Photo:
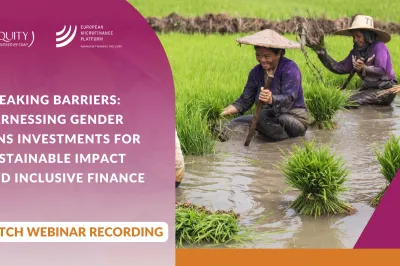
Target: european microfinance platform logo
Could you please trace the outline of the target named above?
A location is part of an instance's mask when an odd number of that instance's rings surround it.
[[[35,40],[35,35],[33,31],[5,31],[0,29],[0,47],[23,47],[28,48],[32,46]]]
[[[56,32],[56,48],[59,48],[64,47],[70,44],[74,39],[76,35],[78,26],[77,28],[76,24],[75,26],[70,25],[69,27],[68,27],[65,25],[63,29],[60,31]],[[67,29],[68,28],[68,31],[66,31]]]

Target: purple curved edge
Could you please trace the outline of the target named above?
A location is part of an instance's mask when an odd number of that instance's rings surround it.
[[[174,237],[175,207],[175,185],[173,181],[175,174],[175,95],[171,70],[164,50],[157,36],[143,16],[125,0],[74,0],[64,1],[42,0],[16,0],[3,2],[0,8],[0,32],[34,32],[34,44],[30,47],[0,47],[0,79],[1,95],[106,95],[117,95],[121,105],[109,106],[11,106],[0,105],[0,113],[5,114],[29,113],[52,114],[124,114],[124,125],[73,126],[65,125],[33,125],[13,126],[2,125],[2,134],[40,134],[63,133],[67,134],[92,133],[103,133],[140,134],[141,145],[33,145],[1,144],[3,153],[127,153],[123,164],[63,165],[12,165],[0,164],[0,172],[37,172],[48,173],[59,172],[146,173],[146,185],[128,184],[29,184],[0,184],[0,222],[33,222],[165,222],[169,224],[168,242],[162,243],[0,243],[0,265],[39,265],[43,266],[92,265],[101,266],[156,265],[175,266],[175,241]],[[82,48],[81,45],[91,43],[82,40],[80,31],[68,46],[56,49],[56,33],[66,25],[103,25],[105,30],[114,32],[100,43],[123,47],[114,49],[102,48],[96,49]],[[33,36],[29,35],[29,44]]]
[[[396,249],[400,248],[400,170],[399,170],[389,186],[385,194],[382,198],[380,202],[355,245],[353,249]]]

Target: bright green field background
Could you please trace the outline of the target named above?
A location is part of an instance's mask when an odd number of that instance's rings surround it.
[[[207,113],[216,113],[239,97],[246,82],[249,71],[258,63],[255,59],[253,47],[244,45],[238,47],[235,40],[240,34],[227,36],[217,35],[186,35],[178,33],[169,34],[160,34],[159,38],[168,56],[174,78],[176,98],[176,120],[178,132],[182,143],[184,153],[198,155],[212,152],[214,143],[207,127]],[[330,36],[325,39],[328,51],[335,60],[343,60],[352,47],[352,39],[347,37]],[[306,63],[303,53],[299,50],[287,50],[286,56],[296,62],[302,71],[303,79],[303,87],[305,91],[319,83],[313,75]],[[308,50],[308,54],[313,63],[321,70],[324,80],[332,86],[340,86],[348,75],[335,75],[325,69],[320,62],[313,51]],[[400,54],[400,36],[395,36],[387,45],[392,54]],[[400,62],[399,57],[395,55],[392,59],[396,73],[400,71]],[[360,84],[360,80],[356,75],[349,85],[348,89],[354,89]],[[295,40],[295,35],[285,35],[290,39]]]
[[[365,0],[363,1],[341,0],[319,1],[315,0],[305,0],[301,1],[295,0],[278,1],[266,0],[193,0],[186,1],[182,0],[160,0],[156,1],[144,0],[128,0],[143,16],[164,16],[174,12],[187,16],[203,15],[205,13],[226,13],[232,15],[251,17],[256,17],[266,19],[278,20],[287,19],[294,15],[300,15],[308,10],[314,14],[319,15],[325,14],[329,18],[337,18],[345,16],[351,16],[357,13],[362,13],[370,15],[375,19],[386,21],[400,22],[399,1],[381,0],[382,1]]]

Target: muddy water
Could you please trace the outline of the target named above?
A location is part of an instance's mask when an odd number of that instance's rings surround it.
[[[248,248],[352,248],[372,215],[374,209],[368,205],[368,201],[379,192],[384,183],[373,149],[382,149],[382,142],[388,139],[390,134],[400,135],[400,97],[397,97],[391,107],[364,107],[360,109],[339,112],[336,117],[340,127],[332,131],[309,130],[304,137],[275,143],[265,143],[256,135],[248,148],[243,145],[248,129],[242,126],[235,127],[235,135],[227,142],[217,144],[217,150],[215,155],[202,157],[194,156],[185,157],[187,170],[182,186],[177,191],[177,200],[187,200],[193,203],[224,210],[232,209],[241,214],[243,226],[255,225],[258,232],[271,232],[265,240],[256,242]],[[348,217],[312,218],[297,215],[293,210],[287,208],[288,204],[295,199],[298,192],[293,190],[289,190],[280,171],[273,165],[280,161],[281,153],[279,149],[290,149],[293,143],[314,139],[319,143],[330,143],[333,150],[344,158],[350,173],[346,184],[348,191],[344,193],[342,197],[358,209],[357,213]],[[265,214],[269,214],[261,223],[257,223]]]

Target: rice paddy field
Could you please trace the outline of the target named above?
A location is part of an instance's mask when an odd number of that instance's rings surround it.
[[[247,80],[249,71],[257,64],[254,53],[254,48],[250,46],[237,46],[235,39],[241,36],[240,34],[227,36],[217,35],[195,35],[187,36],[183,34],[170,33],[159,35],[160,40],[165,49],[170,62],[175,82],[176,96],[176,124],[184,153],[188,155],[203,155],[213,152],[214,142],[207,124],[207,114],[211,115],[220,113],[223,108],[231,103],[239,97]],[[300,50],[287,50],[286,56],[296,62],[302,71],[303,79],[303,86],[305,93],[319,86],[321,82],[313,75],[313,71],[308,67],[303,54]],[[339,61],[347,56],[352,45],[351,38],[331,36],[326,38],[327,49],[331,56]],[[321,70],[321,74],[328,87],[340,87],[348,75],[335,75],[323,68],[321,64],[313,51],[307,50],[312,63]],[[392,42],[388,43],[388,47],[393,54],[400,54],[400,47],[396,44],[400,43],[400,36],[394,36]],[[356,76],[348,86],[348,90],[354,90],[360,85],[360,81]],[[393,56],[394,71],[400,71],[400,58]],[[284,35],[289,39],[296,40],[295,35]]]
[[[254,17],[275,20],[282,20],[287,19],[294,15],[300,15],[308,11],[320,15],[324,14],[329,18],[334,19],[345,16],[350,16],[360,12],[366,13],[378,20],[400,22],[400,15],[398,11],[398,5],[396,1],[391,1],[387,0],[381,1],[366,0],[362,2],[341,0],[333,0],[328,2],[313,0],[298,1],[294,0],[281,1],[261,0],[252,0],[250,5],[246,0],[203,0],[199,1],[167,0],[150,1],[144,0],[128,0],[143,16],[165,16],[173,12],[186,16],[193,16],[202,15],[206,13],[221,13],[238,16],[247,17]]]
[[[312,50],[306,50],[310,62],[319,69],[325,85],[315,76],[301,50],[286,50],[286,56],[296,62],[301,70],[303,86],[307,103],[310,108],[313,116],[318,117],[318,109],[333,113],[331,118],[337,125],[332,129],[309,129],[304,137],[273,143],[267,142],[255,135],[249,147],[243,147],[248,128],[241,126],[236,127],[230,140],[221,143],[211,134],[210,125],[221,120],[219,113],[240,96],[250,71],[256,64],[253,46],[238,46],[234,39],[250,34],[187,34],[173,33],[157,33],[169,59],[175,84],[176,102],[176,126],[185,157],[186,172],[181,187],[177,189],[176,201],[186,201],[217,210],[232,210],[241,215],[240,225],[253,228],[260,234],[268,233],[265,237],[245,246],[267,248],[352,248],[375,209],[370,203],[387,185],[376,151],[382,151],[390,136],[400,136],[400,101],[398,96],[389,107],[365,107],[353,110],[335,109],[330,100],[339,99],[357,89],[361,83],[359,78],[355,75],[345,91],[337,91],[348,75],[335,75],[324,68]],[[282,161],[282,150],[293,150],[293,145],[299,145],[308,140],[328,145],[332,153],[342,158],[347,174],[344,183],[345,190],[340,194],[340,198],[357,209],[356,213],[346,216],[311,217],[301,214],[290,207],[300,192],[289,186],[284,172],[276,166]],[[359,13],[367,14],[378,20],[396,22],[400,20],[395,3],[391,1],[367,2],[360,3],[337,0],[329,2],[315,1],[290,1],[274,2],[273,10],[266,1],[256,0],[250,5],[241,0],[223,1],[216,0],[182,1],[177,0],[155,1],[131,0],[132,5],[144,16],[164,16],[174,12],[186,16],[202,15],[206,13],[217,13],[277,20],[285,19],[310,11],[334,19]],[[344,59],[352,48],[352,38],[326,35],[325,39],[328,52],[337,61]],[[400,36],[394,34],[388,46],[396,75],[400,76]],[[286,33],[285,38],[296,40],[296,35]]]

